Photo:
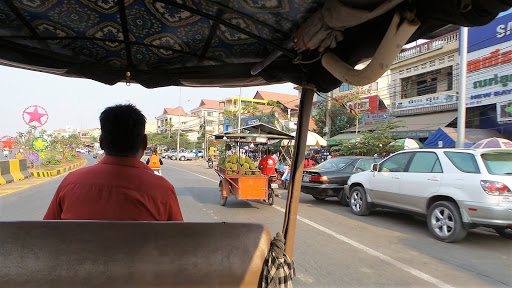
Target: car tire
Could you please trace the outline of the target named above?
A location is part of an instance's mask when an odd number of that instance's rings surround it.
[[[512,240],[512,228],[505,227],[507,228],[494,228],[497,234],[504,238]]]
[[[360,216],[365,216],[369,214],[370,214],[370,210],[369,205],[367,199],[366,193],[364,188],[359,186],[355,186],[357,187],[352,188],[350,194],[350,201],[349,205],[353,214]]]
[[[182,156],[178,159],[181,161],[185,161],[186,159],[186,157],[184,156]]]
[[[312,195],[313,198],[320,201],[327,199],[325,198],[327,197],[317,196]]]
[[[342,206],[348,207],[350,202],[350,198],[348,194],[347,196],[347,193],[345,193],[344,189],[343,189],[338,196],[338,198]]]
[[[460,241],[467,235],[467,230],[463,226],[461,215],[458,206],[453,202],[445,201],[441,201],[433,204],[429,209],[427,213],[427,222],[429,230],[434,236],[438,240],[449,243]]]

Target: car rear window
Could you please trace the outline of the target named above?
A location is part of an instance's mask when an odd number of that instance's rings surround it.
[[[489,174],[498,175],[512,175],[512,153],[506,152],[493,152],[491,153],[487,153],[481,154],[481,157]]]
[[[480,173],[480,170],[477,163],[474,155],[469,153],[459,152],[444,152],[444,153],[451,162],[456,168],[462,172],[467,173]]]
[[[352,162],[352,159],[342,158],[332,158],[316,166],[316,168],[331,169],[341,169],[351,162]]]

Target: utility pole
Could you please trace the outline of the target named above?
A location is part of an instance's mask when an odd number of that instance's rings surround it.
[[[179,114],[178,125],[177,142],[177,157],[179,156],[180,144],[180,137],[181,119],[181,91],[181,87],[179,87]]]
[[[206,126],[206,116],[203,115],[203,121],[204,141],[203,145],[204,147],[204,151],[205,159],[208,153],[207,151],[208,147],[207,148],[208,144]]]
[[[458,104],[457,127],[457,131],[458,135],[456,145],[457,148],[464,148],[465,131],[466,113],[466,89],[467,59],[468,31],[468,27],[461,27],[459,41],[460,45],[459,78],[459,95]]]
[[[326,118],[326,126],[327,130],[326,137],[328,140],[331,136],[331,119],[330,115],[331,105],[331,99],[329,99],[333,97],[333,93],[332,91],[327,94],[328,95],[327,99]]]

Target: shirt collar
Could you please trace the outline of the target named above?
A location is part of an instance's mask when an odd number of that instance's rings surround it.
[[[126,157],[112,156],[106,155],[97,163],[102,164],[111,165],[126,166],[140,168],[145,169],[149,171],[153,170],[148,166],[139,160],[135,158],[130,157]]]

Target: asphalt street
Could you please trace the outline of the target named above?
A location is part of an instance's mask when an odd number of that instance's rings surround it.
[[[472,230],[462,242],[449,244],[435,240],[431,237],[424,219],[386,210],[378,210],[365,217],[352,215],[349,209],[340,205],[336,199],[319,201],[308,195],[301,194],[294,257],[297,276],[294,280],[294,287],[512,287],[512,242],[486,229]],[[283,194],[283,199],[277,198],[273,207],[261,201],[250,201],[238,200],[231,196],[224,207],[219,205],[220,195],[217,174],[202,161],[176,161],[164,160],[163,176],[175,186],[185,222],[259,222],[265,224],[274,235],[282,229],[287,192]],[[55,191],[65,174],[7,194],[0,192],[0,220],[38,220],[42,218]],[[90,158],[89,166],[96,161]]]

